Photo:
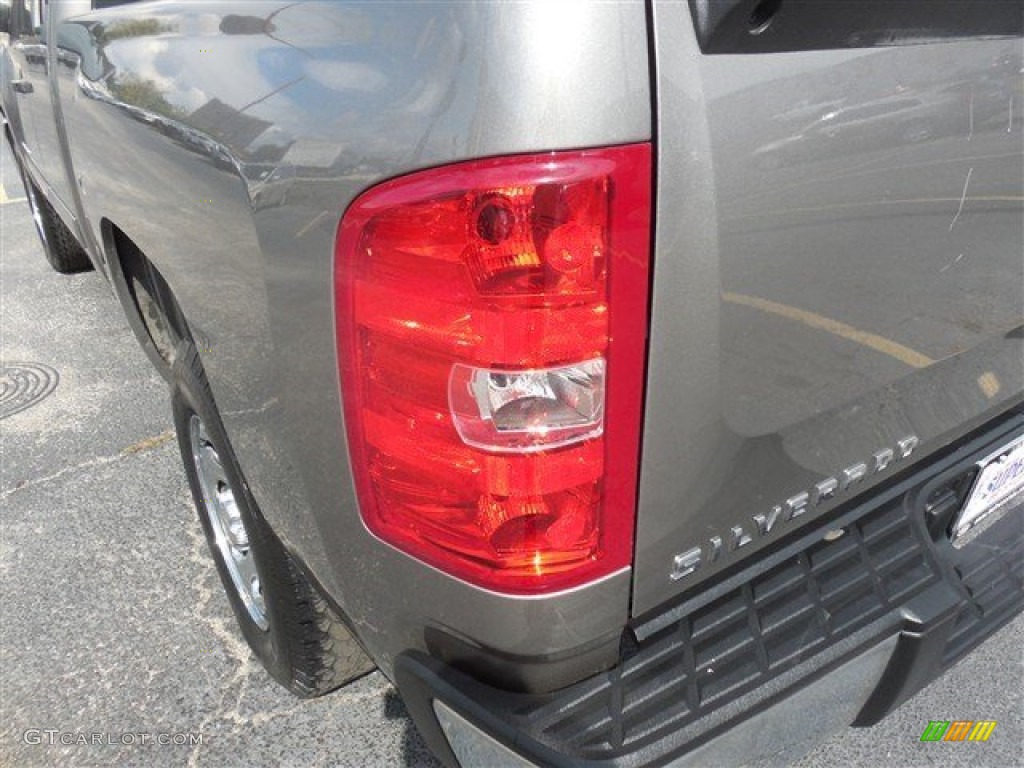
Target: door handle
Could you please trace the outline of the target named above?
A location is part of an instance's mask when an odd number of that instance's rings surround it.
[[[27,80],[22,79],[18,80],[11,80],[11,86],[15,92],[23,94],[31,94],[34,92],[34,88],[31,82]]]

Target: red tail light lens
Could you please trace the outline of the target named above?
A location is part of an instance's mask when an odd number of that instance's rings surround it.
[[[338,354],[351,460],[363,519],[374,534],[413,556],[472,583],[509,593],[533,593],[567,588],[602,577],[631,563],[646,329],[650,204],[650,145],[638,144],[607,149],[548,153],[464,163],[416,173],[375,187],[358,198],[345,214],[337,237],[335,270]]]

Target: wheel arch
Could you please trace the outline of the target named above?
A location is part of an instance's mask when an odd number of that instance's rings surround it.
[[[134,334],[150,361],[165,380],[170,382],[172,378],[172,367],[181,341],[195,342],[184,313],[170,285],[159,270],[126,232],[111,220],[104,217],[100,223],[102,246],[106,254],[112,284]]]

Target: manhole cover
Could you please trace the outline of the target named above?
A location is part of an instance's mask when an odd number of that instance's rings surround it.
[[[44,398],[56,388],[59,378],[57,371],[50,367],[39,363],[7,363],[0,366],[0,420],[30,407]]]

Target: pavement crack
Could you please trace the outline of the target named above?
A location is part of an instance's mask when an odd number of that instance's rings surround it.
[[[12,487],[0,492],[0,501],[4,500],[16,493],[41,485],[50,483],[68,475],[112,464],[124,459],[160,446],[172,440],[175,434],[174,430],[169,430],[154,436],[150,437],[128,446],[115,454],[105,456],[95,457],[61,469],[49,475],[18,483]]]
[[[198,724],[199,734],[205,733],[211,724],[218,720],[230,723],[233,733],[250,721],[239,712],[245,695],[249,678],[253,669],[253,656],[248,646],[239,636],[236,630],[233,617],[213,615],[215,597],[220,591],[207,583],[211,564],[205,537],[196,525],[191,525],[186,529],[190,542],[188,561],[194,568],[193,588],[198,598],[194,604],[193,615],[201,624],[205,625],[236,664],[228,680],[220,684],[221,691],[215,709]],[[200,742],[194,746],[187,762],[189,768],[197,767],[201,746]],[[228,703],[234,691],[233,702]]]
[[[62,469],[52,474],[24,482],[0,493],[0,500],[4,500],[14,494],[36,486],[50,483],[64,476],[88,469],[109,465],[123,459],[124,455],[119,453],[111,456],[96,457]]]

